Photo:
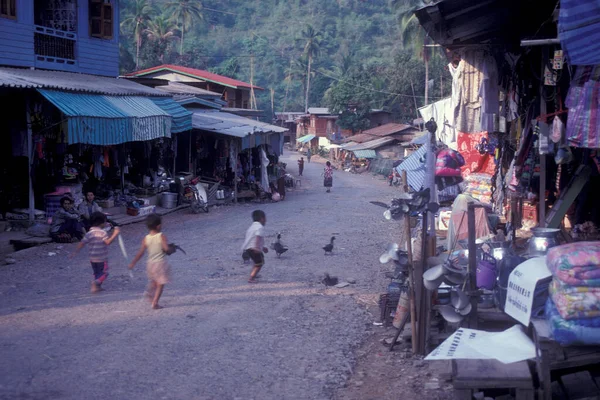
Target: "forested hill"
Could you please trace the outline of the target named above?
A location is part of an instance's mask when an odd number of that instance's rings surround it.
[[[310,106],[327,105],[326,92],[341,81],[360,81],[355,87],[375,88],[367,97],[371,106],[401,106],[400,102],[384,90],[376,91],[401,83],[403,87],[394,89],[408,92],[410,87],[397,76],[398,62],[422,64],[415,52],[403,48],[400,31],[401,14],[410,9],[413,0],[375,0],[201,0],[121,0],[121,73],[136,70],[136,58],[140,69],[166,63],[177,64],[206,70],[247,81],[253,76],[254,83],[267,90],[258,93],[258,107],[267,111],[271,109],[270,89],[274,89],[275,111],[303,111],[305,104],[305,89],[309,58],[311,62]],[[422,92],[423,79],[416,70],[411,72],[418,93]]]

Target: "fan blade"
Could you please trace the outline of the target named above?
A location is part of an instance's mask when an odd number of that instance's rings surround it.
[[[454,308],[452,306],[448,305],[438,306],[438,310],[444,319],[448,322],[453,323],[457,323],[461,322],[464,318],[465,317],[456,312]]]
[[[431,268],[424,272],[423,276],[424,284],[427,289],[432,291],[437,289],[441,284],[443,280],[444,272],[443,265],[438,265]]]
[[[468,315],[472,310],[472,306],[471,303],[468,303],[466,307],[457,310],[458,313],[464,316]]]
[[[456,289],[451,292],[451,303],[456,309],[461,310],[470,305],[470,299],[463,291],[459,289]]]

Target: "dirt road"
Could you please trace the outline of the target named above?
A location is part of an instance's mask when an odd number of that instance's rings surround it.
[[[111,274],[105,284],[105,291],[94,295],[89,292],[91,269],[84,253],[73,260],[67,258],[74,245],[37,247],[17,256],[17,264],[0,267],[0,399],[328,399],[334,397],[338,388],[346,385],[355,367],[357,350],[377,330],[367,309],[373,306],[378,294],[385,290],[383,270],[376,259],[396,233],[396,227],[382,219],[382,209],[368,203],[372,200],[389,200],[394,191],[382,179],[336,172],[332,193],[325,193],[321,181],[322,163],[307,163],[301,188],[288,194],[285,202],[211,209],[209,214],[193,215],[186,211],[166,216],[162,227],[169,240],[180,245],[188,254],[177,253],[169,258],[173,271],[173,282],[166,287],[161,310],[153,311],[141,297],[146,283],[143,262],[139,264],[132,280],[127,274],[125,261],[115,243],[110,250]],[[253,209],[262,208],[267,214],[268,243],[278,231],[290,249],[281,259],[269,252],[259,285],[247,284],[250,266],[241,264],[240,248]],[[130,258],[146,232],[143,224],[124,227],[123,232]],[[357,283],[343,289],[327,288],[319,281],[325,271],[343,280],[353,278]],[[333,256],[325,256],[321,249],[333,234],[337,237]],[[295,175],[296,155],[284,158]]]

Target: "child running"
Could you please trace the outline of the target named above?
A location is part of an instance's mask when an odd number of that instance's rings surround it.
[[[108,276],[108,247],[120,233],[120,229],[117,227],[114,228],[113,233],[109,238],[104,228],[107,221],[106,215],[101,212],[93,212],[90,217],[91,229],[85,235],[70,258],[75,256],[85,245],[88,245],[90,262],[93,270],[94,278],[91,285],[91,292],[96,293],[103,290],[101,286]]]
[[[254,263],[248,282],[251,283],[256,283],[256,278],[260,270],[264,264],[264,253],[268,253],[268,248],[264,247],[264,226],[266,223],[266,214],[261,210],[255,210],[252,214],[253,223],[247,230],[244,243],[242,247],[243,255],[249,257]]]
[[[149,230],[149,234],[145,236],[142,241],[140,249],[132,261],[129,265],[129,269],[133,269],[135,265],[147,250],[147,273],[149,281],[149,286],[146,292],[146,297],[151,300],[152,309],[159,309],[163,308],[159,304],[159,300],[162,294],[165,284],[169,282],[170,268],[165,258],[168,248],[168,243],[166,237],[161,231],[162,225],[162,221],[160,216],[156,214],[149,214],[146,220],[146,224]]]

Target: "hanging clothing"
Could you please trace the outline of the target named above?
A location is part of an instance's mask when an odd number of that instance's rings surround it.
[[[500,107],[499,95],[500,91],[498,84],[498,72],[496,62],[492,57],[488,57],[484,60],[482,75],[482,82],[480,88],[479,95],[481,98],[481,131],[494,132],[498,131],[498,125],[496,122],[498,119]]]
[[[495,167],[494,156],[486,152],[482,155],[477,148],[484,140],[488,141],[489,137],[487,132],[483,132],[471,134],[460,132],[458,134],[458,150],[464,159],[465,164],[461,168],[463,177],[466,177],[472,173],[477,173],[479,172],[493,175],[495,171]]]
[[[260,167],[261,177],[261,185],[264,191],[268,193],[270,193],[271,192],[267,170],[267,168],[269,164],[270,163],[265,151],[261,147],[260,151],[261,161]]]
[[[600,113],[600,82],[590,79],[585,82],[581,87],[575,78],[569,91],[564,105],[569,109],[569,116],[567,120],[566,135],[567,142],[570,146],[586,148],[600,148],[600,120],[598,116]]]
[[[466,50],[460,63],[462,66],[462,70],[460,78],[462,82],[461,95],[458,111],[457,120],[455,126],[458,131],[470,133],[481,132],[481,100],[479,95],[482,82],[485,59],[483,50]]]

